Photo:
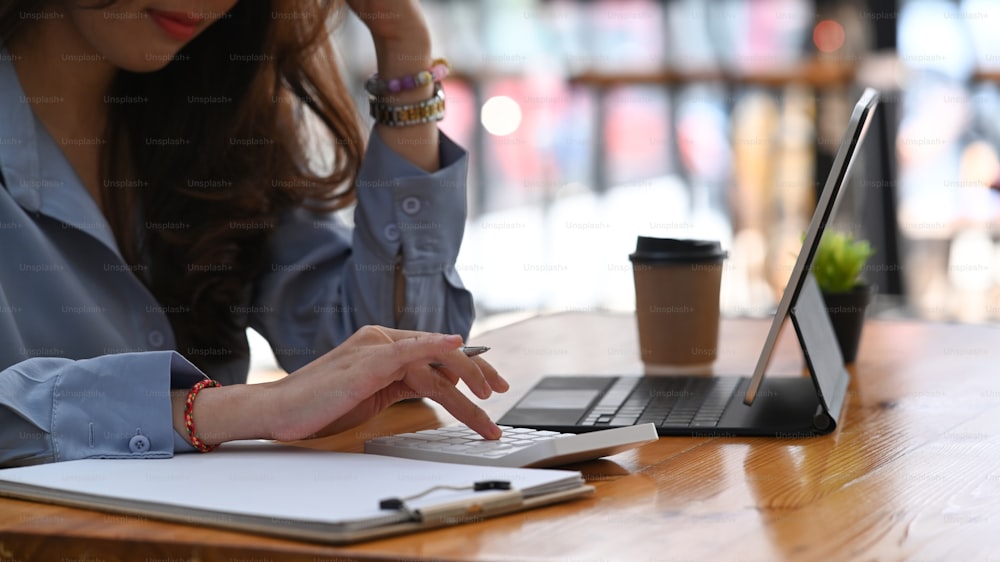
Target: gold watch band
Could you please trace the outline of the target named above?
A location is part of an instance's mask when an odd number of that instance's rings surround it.
[[[439,121],[445,116],[445,98],[443,89],[440,82],[435,82],[432,96],[425,100],[412,104],[398,105],[389,105],[376,96],[369,96],[370,108],[370,114],[377,123],[395,127],[407,126]]]

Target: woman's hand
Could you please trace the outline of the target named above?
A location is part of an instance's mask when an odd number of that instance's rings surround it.
[[[234,439],[269,438],[287,441],[334,434],[359,425],[394,403],[407,398],[426,397],[439,403],[459,420],[488,439],[500,438],[501,431],[483,410],[476,405],[456,387],[460,379],[478,398],[487,399],[494,391],[504,392],[510,387],[493,367],[479,357],[469,358],[460,351],[461,337],[367,326],[359,330],[341,345],[285,378],[272,383],[203,389],[198,395],[193,413],[199,436],[204,443],[215,444]],[[185,392],[174,392],[174,425],[184,436],[183,403]],[[441,363],[442,367],[431,367],[429,363]]]
[[[395,402],[408,398],[425,397],[438,402],[460,421],[487,438],[499,438],[500,430],[489,416],[456,387],[460,379],[479,398],[486,399],[495,391],[505,392],[509,387],[492,366],[480,359],[466,357],[459,348],[463,344],[460,337],[401,330],[367,325],[335,349],[273,385],[284,408],[276,414],[281,424],[274,437],[283,440],[334,434],[361,424]],[[431,362],[440,362],[444,367],[430,367]]]

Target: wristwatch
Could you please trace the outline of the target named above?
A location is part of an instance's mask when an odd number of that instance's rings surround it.
[[[394,127],[407,126],[439,121],[443,119],[445,114],[445,98],[443,89],[440,82],[435,82],[432,96],[425,100],[412,104],[398,105],[390,105],[384,102],[382,98],[373,95],[369,96],[370,108],[370,115],[378,123]]]

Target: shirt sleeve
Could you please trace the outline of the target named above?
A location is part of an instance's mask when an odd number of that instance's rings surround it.
[[[269,246],[269,268],[259,280],[250,312],[250,324],[269,341],[281,366],[288,371],[295,370],[343,341],[363,325],[371,324],[467,336],[474,318],[473,297],[464,287],[455,267],[467,216],[466,186],[468,154],[442,133],[440,143],[440,169],[432,174],[421,170],[386,146],[376,134],[372,134],[356,186],[355,228],[351,229],[333,214],[314,213],[296,208],[277,228]],[[395,319],[395,269],[399,264],[405,283],[405,305],[398,324]]]
[[[22,361],[0,371],[0,468],[90,458],[166,458],[182,450],[194,450],[174,431],[169,390],[177,388],[188,388],[205,376],[178,353],[170,351],[107,355],[85,360],[39,357]]]

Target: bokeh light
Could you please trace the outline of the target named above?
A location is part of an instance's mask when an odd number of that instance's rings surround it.
[[[815,46],[822,52],[829,53],[835,52],[843,46],[846,35],[843,26],[834,20],[823,20],[816,25],[813,31],[813,38]]]
[[[519,104],[513,99],[507,96],[494,96],[484,103],[481,110],[481,121],[486,130],[492,135],[501,136],[506,136],[516,131],[521,123],[522,113]]]

